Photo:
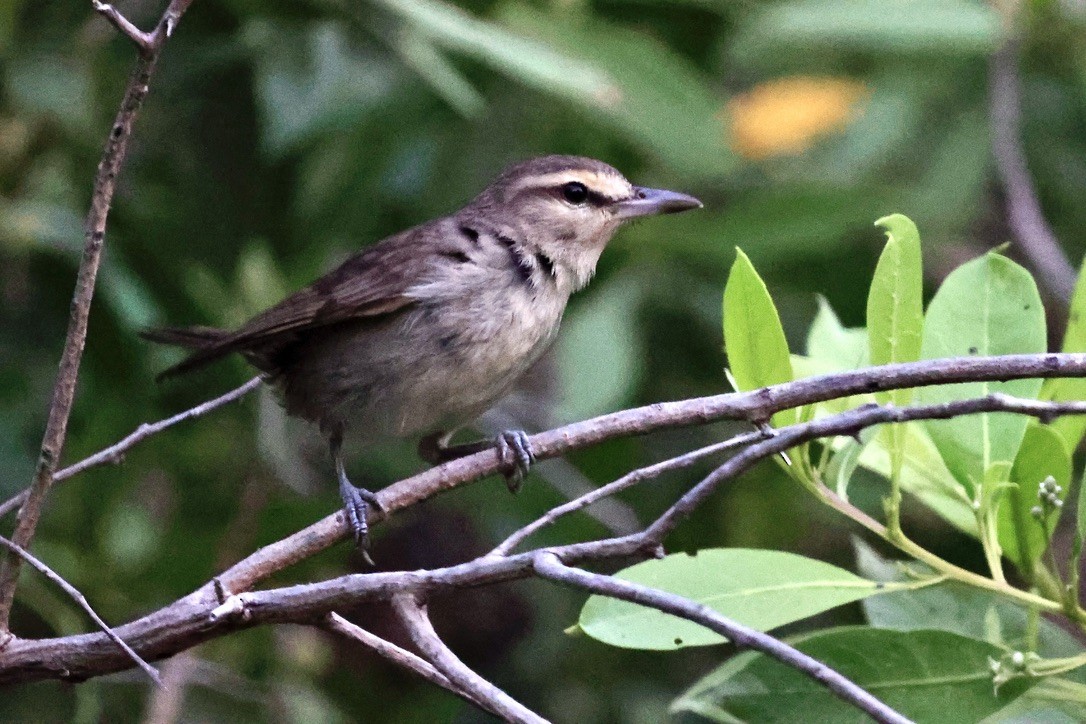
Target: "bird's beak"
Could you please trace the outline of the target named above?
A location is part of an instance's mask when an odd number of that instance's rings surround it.
[[[668,190],[639,187],[634,187],[634,194],[632,198],[617,202],[615,214],[618,219],[626,219],[643,216],[675,213],[702,207],[702,202],[696,198],[686,194]]]

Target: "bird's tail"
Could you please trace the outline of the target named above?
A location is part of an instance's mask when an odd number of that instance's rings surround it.
[[[171,327],[142,330],[140,336],[152,342],[183,347],[195,352],[181,362],[161,372],[156,378],[159,381],[202,367],[228,354],[234,350],[228,345],[232,335],[229,331],[215,328],[199,327]]]

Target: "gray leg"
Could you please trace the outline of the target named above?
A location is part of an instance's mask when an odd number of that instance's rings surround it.
[[[356,543],[365,553],[368,546],[368,505],[372,505],[376,509],[383,512],[381,505],[375,494],[364,488],[355,486],[348,478],[345,469],[342,452],[342,437],[336,434],[330,440],[330,448],[334,463],[340,491],[348,524]]]

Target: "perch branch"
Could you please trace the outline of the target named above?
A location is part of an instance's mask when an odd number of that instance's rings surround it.
[[[386,601],[396,594],[424,595],[442,589],[476,587],[533,576],[534,552],[503,556],[484,556],[459,565],[433,570],[353,574],[315,583],[233,594],[212,582],[172,604],[116,630],[143,655],[152,661],[241,628],[268,623],[317,623],[330,612],[365,602]],[[998,411],[1018,412],[1049,420],[1061,414],[1086,413],[1086,402],[1060,403],[1023,400],[999,395],[917,408],[865,407],[779,430],[775,436],[750,445],[701,482],[643,533],[573,544],[550,549],[568,565],[649,556],[658,552],[660,539],[728,475],[738,475],[759,460],[768,459],[783,449],[820,437],[845,434],[873,425],[906,420],[941,419],[958,414]],[[0,652],[0,684],[51,678],[79,679],[117,671],[132,664],[101,634],[83,634],[55,639],[27,640],[14,638]],[[1048,611],[1060,611],[1060,604],[951,566],[941,572]],[[857,510],[846,514],[882,536],[886,528]],[[387,500],[400,500],[400,483],[391,488]],[[306,547],[303,539],[295,545]]]

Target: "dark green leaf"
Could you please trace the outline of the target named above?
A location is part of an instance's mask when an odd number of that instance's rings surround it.
[[[1003,650],[987,642],[944,631],[922,630],[903,632],[864,627],[847,627],[820,631],[795,640],[792,645],[844,675],[906,717],[919,722],[974,722],[1006,706],[1026,691],[1027,682],[1016,681],[1000,688],[999,695],[994,695],[989,658],[999,659]],[[763,654],[743,653],[709,674],[672,704],[672,712],[690,711],[717,721],[825,722],[861,721],[855,710],[813,679]]]

